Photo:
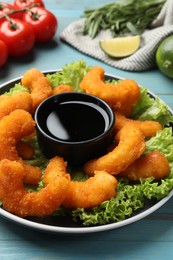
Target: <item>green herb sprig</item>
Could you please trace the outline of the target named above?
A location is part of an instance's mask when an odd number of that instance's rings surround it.
[[[165,0],[123,0],[123,1],[107,4],[99,8],[85,10],[83,16],[85,20],[83,28],[83,34],[88,35],[92,38],[95,38],[98,33],[102,30],[110,29],[113,37],[119,35],[123,35],[127,33],[131,33],[134,35],[141,34],[151,23],[155,19],[159,13],[165,2]]]

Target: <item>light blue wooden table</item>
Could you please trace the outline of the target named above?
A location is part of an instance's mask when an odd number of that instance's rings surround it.
[[[128,260],[163,260],[168,260],[173,259],[173,197],[167,203],[154,213],[147,217],[137,222],[121,228],[104,232],[88,234],[72,235],[55,234],[53,235],[37,231],[18,225],[0,217],[0,259],[28,260],[49,259],[104,259],[111,260],[115,259]],[[20,76],[29,68],[35,67],[41,70],[56,69],[60,68],[68,63],[84,59],[88,65],[99,65],[103,67],[107,73],[134,79],[140,84],[146,87],[164,100],[169,106],[173,108],[173,80],[166,78],[157,70],[142,72],[129,72],[116,69],[83,54],[69,46],[61,42],[59,39],[60,34],[67,25],[80,17],[85,8],[103,3],[107,3],[107,0],[102,0],[98,1],[94,0],[66,0],[62,1],[58,0],[45,0],[46,7],[54,13],[58,19],[59,25],[54,44],[50,44],[42,46],[36,46],[33,53],[25,58],[15,59],[10,59],[6,67],[0,70],[0,85],[11,79]],[[12,3],[14,1],[3,1]]]

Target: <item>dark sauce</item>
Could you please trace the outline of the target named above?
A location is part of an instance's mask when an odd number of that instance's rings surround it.
[[[55,109],[49,113],[46,122],[46,126],[48,134],[54,138],[65,141],[70,142],[75,142],[86,141],[90,139],[94,138],[104,133],[108,129],[109,123],[109,116],[101,107],[94,104],[90,102],[80,101],[66,101],[56,105],[58,106]]]

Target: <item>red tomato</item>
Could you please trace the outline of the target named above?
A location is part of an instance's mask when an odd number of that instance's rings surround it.
[[[40,7],[44,7],[45,6],[42,0],[14,0],[14,3],[13,4],[15,8],[20,9],[28,7],[32,4],[39,4]]]
[[[10,11],[15,10],[15,7],[11,4],[3,2],[0,2],[0,17],[4,15],[5,14],[9,13]],[[19,14],[17,13],[12,14],[8,15],[12,18],[18,18],[19,16]],[[1,23],[7,19],[5,18],[0,18],[0,23]]]
[[[8,48],[6,44],[1,40],[0,41],[0,68],[7,62],[8,56]]]
[[[41,7],[34,7],[30,9],[31,11],[24,14],[23,19],[23,20],[29,24],[31,24],[34,30],[36,39],[36,42],[46,42],[52,39],[57,29],[58,23],[58,22],[54,14],[47,10]]]
[[[3,22],[0,26],[0,39],[5,42],[7,46],[9,51],[9,55],[14,56],[14,57],[21,56],[27,53],[33,48],[35,41],[35,37],[32,26],[19,19],[11,19],[11,22],[7,21]]]

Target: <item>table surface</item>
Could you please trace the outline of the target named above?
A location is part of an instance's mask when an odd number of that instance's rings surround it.
[[[173,253],[172,249],[173,239],[173,198],[155,212],[143,219],[127,226],[116,229],[103,232],[76,235],[58,234],[49,234],[34,230],[18,225],[0,217],[0,259],[38,259],[123,259],[132,260],[139,259],[143,260],[150,259],[173,259]],[[135,79],[140,84],[146,87],[157,95],[171,107],[173,108],[173,91],[172,80],[161,74],[157,69],[143,72],[130,72],[116,69],[79,52],[79,51],[60,41],[60,35],[64,28],[73,21],[79,19],[84,9],[89,7],[107,3],[107,0],[102,0],[98,1],[94,0],[66,0],[62,1],[58,0],[44,0],[46,7],[56,15],[59,23],[58,30],[53,42],[46,45],[36,45],[31,55],[16,59],[9,59],[8,63],[4,68],[0,69],[0,85],[12,79],[21,75],[29,68],[34,67],[43,70],[58,69],[68,63],[82,59],[89,65],[99,65],[103,67],[106,72],[123,77]],[[12,3],[14,1],[3,1]]]

